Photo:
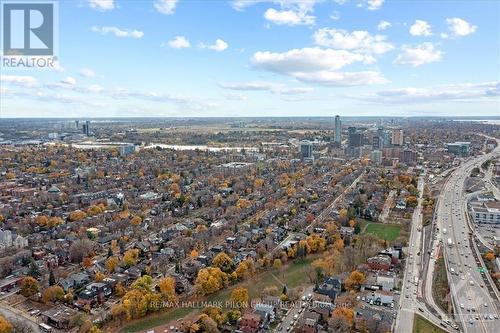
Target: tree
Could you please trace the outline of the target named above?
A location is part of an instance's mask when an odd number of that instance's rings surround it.
[[[40,273],[38,267],[33,259],[31,259],[31,260],[28,273],[29,276],[36,278],[40,276]]]
[[[62,218],[60,217],[51,217],[48,222],[47,226],[51,228],[53,228],[63,224],[64,222]]]
[[[123,260],[124,265],[128,267],[132,266],[136,264],[138,259],[139,251],[138,249],[129,249],[124,253]]]
[[[104,280],[105,276],[104,274],[98,271],[97,273],[96,271],[95,277],[95,281],[98,282],[102,282]]]
[[[341,325],[343,329],[339,329],[338,331],[343,332],[348,331],[348,329],[352,327],[354,318],[354,312],[352,309],[344,307],[336,307],[332,314],[332,322],[328,322],[335,325],[332,327],[336,330],[335,324],[337,325]],[[347,327],[347,329],[344,328]]]
[[[91,258],[87,257],[84,257],[82,261],[82,263],[83,267],[88,268],[92,266],[92,262]]]
[[[248,307],[249,301],[249,294],[247,289],[242,287],[236,287],[238,288],[233,289],[230,299],[234,308],[236,308],[240,309]]]
[[[118,265],[119,262],[117,257],[112,256],[107,259],[105,263],[106,268],[109,274],[113,273]]]
[[[130,223],[135,226],[140,225],[142,222],[142,218],[140,216],[136,215],[131,219]]]
[[[212,262],[212,265],[221,269],[223,272],[228,273],[232,270],[233,264],[233,262],[231,258],[224,252],[220,252],[220,253],[216,255]]]
[[[91,253],[93,249],[93,242],[87,239],[81,239],[72,243],[70,247],[69,252],[70,260],[73,262],[78,263],[82,262],[83,258],[89,256]]]
[[[273,267],[277,270],[280,270],[282,267],[282,261],[278,258],[276,259],[275,259],[273,263]]]
[[[20,291],[22,295],[26,297],[30,297],[37,293],[39,290],[39,284],[37,280],[32,277],[28,276],[22,280],[21,285],[21,289]]]
[[[358,288],[364,283],[366,279],[364,274],[361,272],[357,270],[356,270],[351,273],[351,274],[345,281],[345,288],[349,290],[357,289]]]
[[[216,307],[208,306],[210,307],[205,307],[202,311],[202,313],[206,315],[216,322],[217,325],[220,325],[224,323],[225,319],[221,309]]]
[[[77,222],[82,220],[87,217],[87,214],[84,212],[80,210],[76,210],[76,211],[71,212],[68,217],[70,221]]]
[[[123,285],[121,281],[116,284],[114,291],[115,296],[119,297],[123,296],[126,292],[125,287],[124,289]]]
[[[64,291],[60,286],[54,285],[55,286],[50,286],[43,291],[42,296],[43,300],[47,303],[52,302],[59,300],[59,301],[63,299],[64,295]]]
[[[38,215],[40,216],[37,216],[36,220],[37,224],[43,227],[47,225],[49,220],[47,216],[43,215]]]
[[[171,277],[168,277],[161,279],[158,284],[161,293],[164,300],[170,302],[174,302],[178,299],[177,298],[175,290],[175,279]]]
[[[8,321],[7,320],[4,316],[0,315],[0,332],[5,333],[12,333],[12,324]]]
[[[138,278],[131,284],[131,288],[134,289],[139,290],[143,292],[151,292],[152,290],[152,286],[153,282],[152,277],[148,275],[144,275],[144,276]]]
[[[228,283],[228,278],[227,274],[223,272],[220,268],[216,267],[210,267],[199,270],[197,277],[195,281],[195,288],[197,293],[203,295],[207,295],[219,290],[226,286]]]
[[[195,249],[193,249],[190,254],[191,259],[195,260],[197,259],[199,254],[197,250]]]
[[[490,251],[487,254],[486,252],[485,259],[489,261],[493,261],[495,259],[495,255],[494,252]]]
[[[49,278],[48,283],[49,281],[49,286],[52,286],[56,284],[56,281],[53,270],[51,268],[49,271]]]

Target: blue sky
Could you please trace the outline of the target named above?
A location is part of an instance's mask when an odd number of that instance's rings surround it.
[[[59,2],[59,64],[55,70],[22,70],[2,69],[0,117],[217,116],[298,116],[369,115],[392,116],[500,115],[500,26],[500,1],[476,1],[290,0],[275,1],[257,0],[228,1],[162,0],[69,0]]]

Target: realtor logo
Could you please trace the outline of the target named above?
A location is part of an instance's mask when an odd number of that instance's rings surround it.
[[[3,54],[7,56],[9,55],[26,56],[50,56],[54,55],[54,7],[53,3],[4,3],[2,8],[3,16]]]

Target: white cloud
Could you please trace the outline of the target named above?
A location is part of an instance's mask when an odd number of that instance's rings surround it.
[[[345,66],[356,62],[367,63],[373,62],[373,57],[369,55],[365,55],[357,53],[353,53],[346,50],[320,49],[322,48],[313,48],[293,49],[283,53],[277,53],[266,51],[260,51],[255,53],[251,59],[251,65],[255,68],[293,77],[304,82],[326,85],[348,85],[376,84],[388,82],[377,71],[352,72],[341,73],[337,71]]]
[[[313,48],[293,49],[282,53],[278,53],[267,51],[261,51],[254,53],[251,62],[252,66],[256,68],[282,74],[288,74],[296,72],[310,72],[322,70],[337,70],[345,66],[355,62],[362,62],[367,58],[363,55],[354,53],[344,50],[323,49],[317,47]]]
[[[389,82],[380,72],[376,71],[345,72],[323,71],[317,71],[319,72],[307,73],[296,73],[295,77],[303,82],[331,86],[352,86],[365,85],[384,84]]]
[[[325,0],[236,0],[232,2],[232,6],[235,10],[242,11],[246,8],[256,4],[267,3],[278,5],[280,9],[268,8],[264,14],[264,18],[268,21],[274,24],[281,25],[295,26],[300,25],[311,25],[315,23],[315,16],[313,16],[314,8],[317,3],[324,1]]]
[[[101,86],[97,84],[93,84],[95,85],[90,85],[87,87],[86,88],[87,91],[91,93],[95,93],[97,94],[103,92],[104,88]]]
[[[115,9],[114,0],[88,0],[89,6],[92,8],[102,11],[109,11]]]
[[[314,91],[314,88],[310,87],[289,87],[282,84],[272,83],[273,82],[252,81],[254,82],[232,83],[220,83],[218,84],[221,88],[229,90],[244,91],[268,91],[274,94],[294,95],[303,94],[309,93]]]
[[[224,94],[224,96],[227,100],[240,101],[247,100],[247,96],[243,94],[237,93],[227,93],[229,94]]]
[[[337,11],[333,11],[332,14],[329,15],[329,18],[335,21],[339,20],[341,17],[340,13]]]
[[[6,75],[2,75],[1,77],[0,75],[0,82],[2,82],[25,87],[31,87],[37,85],[37,79],[31,76]]]
[[[159,12],[166,15],[170,15],[174,13],[176,5],[178,0],[156,0],[154,4],[154,8]]]
[[[291,26],[302,25],[312,25],[315,21],[315,17],[311,15],[304,11],[284,10],[277,10],[270,8],[265,12],[264,17],[265,19],[275,24],[280,25],[287,25]]]
[[[287,95],[294,95],[305,94],[310,93],[314,91],[314,88],[310,87],[288,87],[290,88],[285,87],[278,90],[277,93]]]
[[[94,26],[90,29],[94,32],[96,32],[102,34],[102,35],[113,34],[117,37],[122,38],[128,37],[133,38],[139,38],[143,37],[144,33],[142,31],[136,30],[122,29],[117,27],[111,26],[106,26],[100,27]]]
[[[94,70],[87,68],[83,68],[79,71],[79,75],[83,77],[92,78],[96,76],[96,74]]]
[[[314,33],[313,38],[317,45],[338,49],[351,50],[356,50],[361,52],[377,54],[382,54],[394,49],[394,46],[390,43],[386,41],[386,37],[381,35],[372,35],[366,31],[354,31],[350,33],[345,30],[339,29],[322,28]]]
[[[387,90],[380,91],[363,95],[347,96],[351,98],[374,103],[387,104],[432,103],[442,101],[467,101],[484,99],[489,98],[497,99],[500,94],[500,82],[485,82],[475,84],[471,83],[448,85],[443,85],[425,88],[417,88],[411,87]]]
[[[367,0],[367,9],[370,10],[377,10],[381,8],[384,2],[384,0]]]
[[[69,77],[69,76],[61,80],[61,83],[68,85],[73,86],[76,84],[76,79],[72,77]]]
[[[199,46],[202,48],[204,48],[213,50],[219,52],[226,50],[229,46],[225,41],[221,39],[217,39],[214,44],[210,45],[205,45],[207,44],[201,43]]]
[[[428,63],[437,62],[442,59],[443,52],[436,49],[432,43],[427,42],[421,44],[414,47],[407,45],[403,45],[402,50],[404,51],[398,55],[394,61],[395,64],[407,64],[411,65],[415,67]]]
[[[191,47],[189,40],[188,40],[183,36],[176,36],[175,38],[167,43],[169,47],[177,49],[187,48]]]
[[[448,25],[449,30],[451,31],[454,36],[458,36],[460,37],[469,35],[473,33],[477,30],[477,26],[473,25],[466,21],[460,18],[454,17],[456,18],[448,18],[447,17],[446,22]]]
[[[420,20],[416,20],[414,24],[410,27],[409,33],[414,36],[432,36],[431,27],[426,21]]]
[[[383,20],[382,21],[381,20],[377,26],[377,30],[381,31],[386,30],[386,29],[391,27],[393,25],[390,22]]]

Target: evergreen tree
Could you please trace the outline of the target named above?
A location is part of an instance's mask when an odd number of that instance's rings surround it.
[[[34,278],[38,278],[40,275],[39,269],[38,268],[34,260],[31,260],[31,262],[29,268],[28,275]]]
[[[56,282],[54,274],[52,269],[50,269],[49,274],[49,286],[52,286],[56,284]]]

